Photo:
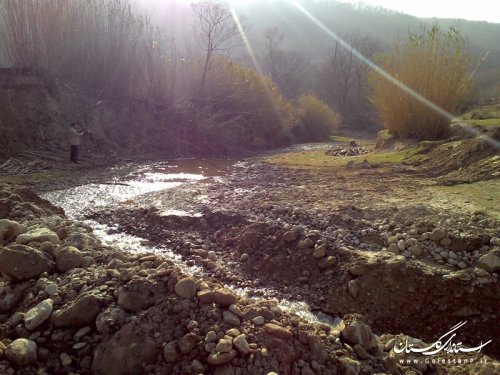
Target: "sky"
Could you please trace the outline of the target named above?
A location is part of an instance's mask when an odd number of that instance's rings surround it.
[[[361,1],[357,0],[341,0],[342,2],[355,3],[362,2],[369,5],[379,6],[389,9],[419,17],[429,18],[430,17],[475,20],[486,21],[496,23],[500,23],[500,1],[496,0],[365,0]]]

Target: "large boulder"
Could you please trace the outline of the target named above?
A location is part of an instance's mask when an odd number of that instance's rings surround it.
[[[57,250],[56,255],[56,267],[59,272],[65,272],[71,270],[71,269],[80,267],[83,257],[82,253],[75,247],[71,246],[67,246],[61,248]]]
[[[94,324],[96,318],[100,311],[100,299],[95,295],[90,292],[86,292],[78,297],[76,300],[66,305],[61,309],[52,313],[51,321],[56,328],[67,327],[74,327]]]
[[[5,350],[5,355],[8,360],[20,366],[23,366],[35,363],[37,360],[37,345],[34,341],[23,338],[18,338],[11,343]]]
[[[92,368],[94,374],[113,375],[135,374],[144,373],[143,365],[155,359],[159,351],[154,342],[149,336],[136,325],[132,323],[122,327],[119,331],[115,333],[111,339],[98,345],[94,353],[94,358]]]
[[[0,272],[12,279],[17,280],[24,280],[36,277],[45,272],[51,272],[54,263],[42,252],[34,248],[22,245],[14,244],[0,249]]]
[[[59,244],[60,240],[57,234],[51,230],[47,228],[37,228],[21,234],[17,237],[16,242],[20,244],[27,244],[31,242],[43,242],[47,241],[51,242],[55,244]]]
[[[18,237],[22,233],[23,229],[22,225],[17,222],[6,219],[0,219],[0,243],[8,243],[12,241]]]

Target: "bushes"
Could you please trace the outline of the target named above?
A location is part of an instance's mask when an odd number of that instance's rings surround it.
[[[320,141],[328,139],[332,132],[339,127],[341,119],[339,114],[338,114],[327,104],[312,94],[303,94],[298,100],[298,106],[297,113],[299,122],[294,131],[296,138],[300,141]]]
[[[451,28],[445,33],[436,26],[429,30],[424,29],[422,36],[410,35],[407,44],[396,46],[392,52],[378,57],[377,61],[380,66],[395,78],[438,106],[448,112],[454,112],[460,104],[470,85],[471,76],[469,72],[470,62],[465,52],[465,42],[459,32]],[[378,111],[385,126],[391,134],[399,137],[420,139],[438,139],[447,133],[449,125],[449,120],[390,81],[376,73],[370,73],[369,82],[372,90],[371,97],[372,102]]]
[[[290,142],[290,132],[296,122],[292,104],[283,98],[276,86],[268,77],[260,74],[256,71],[225,59],[219,58],[213,67],[206,81],[203,94],[203,107],[198,109],[204,111],[206,120],[212,117],[218,121],[209,121],[201,125],[205,138],[210,138],[213,142],[224,143],[224,148],[233,147],[272,147],[285,145]],[[196,65],[198,72],[197,76],[201,76],[201,65]],[[197,90],[194,86],[192,90]]]

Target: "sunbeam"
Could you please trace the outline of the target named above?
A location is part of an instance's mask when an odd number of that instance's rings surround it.
[[[329,36],[339,43],[343,47],[350,51],[359,59],[373,70],[398,87],[405,92],[409,94],[422,103],[449,120],[450,121],[455,121],[455,123],[463,128],[472,135],[482,138],[497,150],[500,150],[500,142],[463,122],[458,120],[455,116],[437,105],[395,78],[390,74],[366,57],[344,40],[307,10],[299,1],[294,0],[290,0],[305,16]]]
[[[251,59],[254,66],[258,73],[262,76],[264,75],[263,71],[258,62],[256,56],[250,43],[247,36],[243,26],[238,16],[233,7],[230,7],[231,14],[242,38],[246,49]],[[270,100],[274,110],[280,120],[281,124],[285,124],[282,116],[274,101],[273,97],[267,85],[264,85],[265,94]]]

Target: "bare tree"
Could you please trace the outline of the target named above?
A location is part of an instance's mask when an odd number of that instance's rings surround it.
[[[285,38],[284,34],[275,27],[267,28],[264,34],[266,41],[266,55],[264,61],[264,67],[273,80],[278,86],[283,94],[287,97],[293,97],[297,95],[302,87],[304,75],[308,69],[308,61],[299,53],[295,51],[284,51],[280,47]]]
[[[238,37],[240,33],[238,26],[233,18],[231,13],[223,3],[209,1],[207,2],[193,3],[192,8],[194,15],[197,20],[195,27],[205,48],[205,58],[200,87],[200,95],[203,91],[208,73],[212,66],[215,54],[229,51],[238,45],[240,41]]]
[[[365,79],[368,68],[353,52],[336,42],[331,52],[329,60],[323,67],[320,77],[320,85],[327,100],[332,105],[341,113],[345,123],[354,124],[364,117],[369,107],[369,102],[367,98],[365,87]],[[349,45],[363,54],[366,58],[371,58],[377,50],[377,45],[369,36],[361,37],[350,35],[342,37]]]

